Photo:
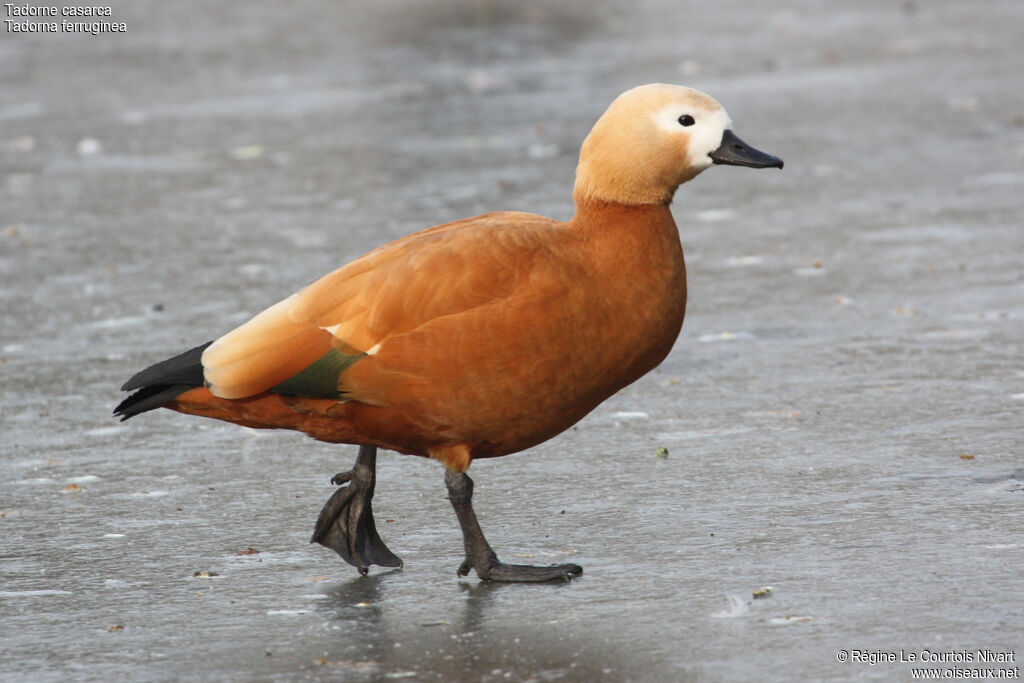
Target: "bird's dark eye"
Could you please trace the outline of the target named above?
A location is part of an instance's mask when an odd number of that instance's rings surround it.
[[[691,126],[695,124],[695,118],[688,114],[683,114],[678,119],[678,123],[685,127]]]

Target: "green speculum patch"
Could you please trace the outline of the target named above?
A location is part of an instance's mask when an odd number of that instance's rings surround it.
[[[343,394],[339,389],[339,377],[347,368],[368,354],[348,355],[341,353],[335,349],[332,349],[295,375],[273,387],[269,390],[274,393],[315,398],[338,398]]]

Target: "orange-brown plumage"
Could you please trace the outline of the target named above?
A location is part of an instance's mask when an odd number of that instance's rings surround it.
[[[452,446],[467,446],[473,458],[505,455],[537,444],[568,428],[614,392],[646,373],[666,356],[680,329],[685,305],[685,274],[678,232],[666,205],[628,207],[597,202],[586,205],[565,224],[529,214],[493,212],[401,239],[317,281],[292,300],[290,317],[282,307],[280,326],[268,330],[260,320],[252,333],[277,334],[270,349],[259,346],[251,357],[225,353],[226,365],[206,365],[206,377],[215,390],[197,389],[183,395],[167,407],[251,426],[295,428],[323,441],[373,444],[407,453],[439,457]],[[344,402],[321,398],[283,397],[265,391],[283,380],[281,368],[290,358],[308,358],[303,367],[324,353],[336,339],[324,329],[355,318],[359,324],[345,331],[344,346],[364,351],[379,346],[373,354],[362,357],[339,377]],[[218,398],[214,394],[220,381],[230,388],[253,387],[247,397]],[[234,350],[230,343],[207,351],[217,362],[219,349]]]
[[[253,427],[297,429],[325,442],[361,444],[355,467],[332,480],[343,485],[324,506],[312,539],[334,550],[364,573],[369,564],[402,565],[378,537],[370,510],[377,446],[444,462],[449,496],[462,528],[467,557],[459,573],[475,569],[481,578],[508,581],[564,580],[583,571],[576,564],[542,568],[501,564],[481,532],[471,505],[473,482],[464,473],[475,458],[502,456],[534,446],[566,430],[610,396],[657,366],[668,354],[680,330],[687,300],[683,251],[669,205],[677,187],[715,163],[781,167],[782,161],[751,148],[732,134],[728,116],[713,98],[688,88],[655,84],[629,90],[614,101],[583,142],[574,191],[577,213],[567,222],[517,212],[490,213],[429,228],[381,247],[323,277],[210,344],[186,352],[139,372],[123,388],[137,391],[114,411],[125,418],[160,406]]]

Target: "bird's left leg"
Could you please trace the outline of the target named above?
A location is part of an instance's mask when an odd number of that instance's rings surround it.
[[[369,565],[374,564],[387,567],[402,567],[402,560],[392,553],[382,541],[375,527],[371,506],[375,485],[376,446],[361,446],[356,462],[351,470],[337,474],[332,479],[332,483],[339,485],[347,483],[332,495],[320,512],[311,541],[334,550],[347,562],[355,567],[363,576],[367,573]]]

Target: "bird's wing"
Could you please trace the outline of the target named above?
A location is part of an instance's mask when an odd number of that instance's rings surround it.
[[[441,317],[458,315],[506,297],[529,284],[532,266],[539,256],[545,261],[546,239],[556,222],[539,216],[515,213],[493,213],[438,226],[394,241],[325,276],[215,341],[203,354],[204,377],[211,392],[222,398],[243,398],[268,390],[301,396],[332,397],[342,394],[342,375],[354,363],[378,352],[390,337],[407,333]]]

